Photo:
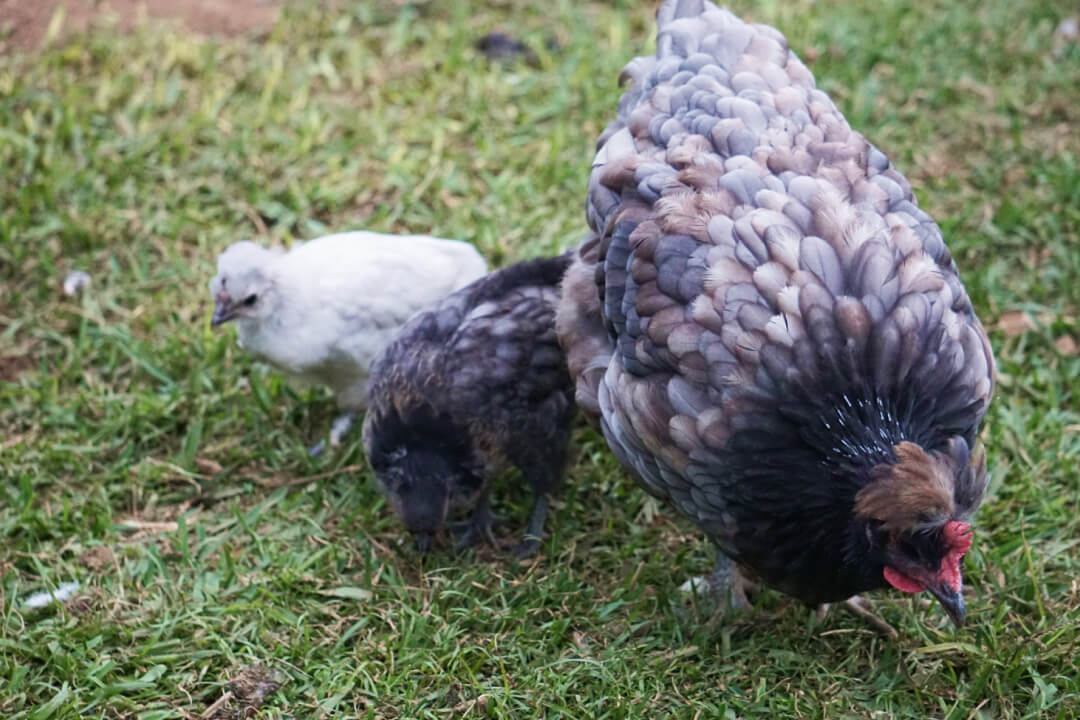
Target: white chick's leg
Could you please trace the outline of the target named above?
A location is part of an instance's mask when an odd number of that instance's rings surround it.
[[[335,419],[331,425],[330,436],[330,445],[335,448],[339,446],[343,437],[347,434],[354,424],[356,418],[355,413],[350,411],[344,413]],[[309,454],[313,457],[320,457],[325,449],[325,441],[321,440],[309,449]]]
[[[842,602],[840,606],[864,620],[874,629],[880,633],[894,640],[899,637],[897,631],[889,624],[866,607],[864,602],[860,596],[856,595]],[[823,620],[831,606],[828,602],[817,606],[814,612],[819,622]]]
[[[355,422],[356,417],[355,413],[349,411],[344,413],[334,420],[331,426],[330,439],[330,443],[332,447],[336,447],[340,445],[342,439],[351,429]]]

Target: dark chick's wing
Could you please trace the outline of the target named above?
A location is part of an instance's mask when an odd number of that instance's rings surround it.
[[[558,299],[558,284],[570,260],[564,257],[516,264],[492,275],[474,296],[474,302],[447,343],[443,356],[448,380],[456,404],[464,408],[522,409],[540,402],[554,394],[566,394],[569,386],[565,357],[557,341],[554,324],[555,305]]]
[[[909,185],[883,154],[852,129],[775,29],[746,23],[707,2],[679,0],[661,7],[656,56],[632,60],[623,73],[632,84],[620,102],[618,119],[604,133],[590,179],[587,215],[600,240],[595,254],[597,298],[614,353],[597,393],[605,434],[621,460],[636,469],[647,487],[707,525],[724,525],[728,502],[738,501],[739,491],[722,472],[733,451],[758,452],[794,446],[820,400],[845,387],[891,398],[912,413],[927,415],[927,433],[974,435],[992,391],[993,359],[936,224],[916,205]]]
[[[428,310],[419,312],[409,319],[372,365],[369,380],[369,399],[363,429],[365,449],[374,466],[382,458],[393,453],[404,444],[417,441],[416,436],[425,428],[434,428],[439,424],[427,421],[418,423],[415,418],[448,417],[443,409],[450,401],[442,359],[447,340],[454,335],[468,309],[469,299],[464,289],[446,297]]]

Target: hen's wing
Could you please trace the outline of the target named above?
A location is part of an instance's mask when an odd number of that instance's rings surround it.
[[[598,239],[586,242],[568,276],[559,323],[582,399],[595,396],[609,444],[655,494],[669,497],[705,525],[725,525],[726,503],[739,501],[737,453],[767,461],[769,450],[793,448],[823,421],[816,414],[828,398],[839,403],[845,392],[889,399],[903,416],[925,418],[925,433],[944,438],[957,433],[971,443],[992,392],[993,362],[989,346],[936,224],[917,206],[909,184],[881,152],[851,128],[775,28],[749,24],[702,0],[673,0],[659,9],[657,53],[628,63],[622,77],[632,83],[619,104],[618,118],[602,135],[590,179],[586,216]],[[596,292],[589,298],[583,279],[593,274]],[[608,342],[597,337],[601,318]]]

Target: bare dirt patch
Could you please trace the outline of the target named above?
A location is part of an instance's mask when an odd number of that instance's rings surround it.
[[[0,0],[0,54],[13,50],[32,51],[40,48],[55,14],[62,8],[63,16],[59,31],[60,37],[84,31],[105,20],[115,20],[118,27],[127,30],[148,19],[177,19],[194,32],[210,35],[234,35],[268,29],[276,21],[280,0]]]
[[[33,364],[32,358],[28,355],[22,355],[18,356],[0,356],[0,382],[10,382],[15,380],[21,373],[30,368]]]

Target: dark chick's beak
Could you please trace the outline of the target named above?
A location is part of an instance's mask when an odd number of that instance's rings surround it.
[[[943,582],[936,582],[926,585],[926,589],[936,597],[957,627],[963,627],[966,619],[966,606],[962,591],[962,585],[959,590]]]
[[[426,554],[429,550],[431,545],[432,535],[429,533],[414,533],[416,552],[421,555]]]
[[[231,298],[227,292],[221,291],[215,297],[214,311],[211,322],[211,327],[215,327],[234,318],[234,307]]]

